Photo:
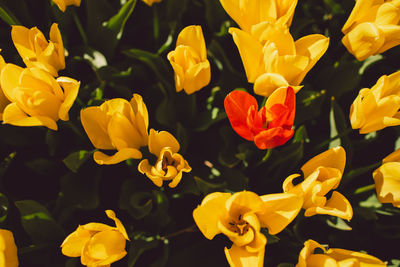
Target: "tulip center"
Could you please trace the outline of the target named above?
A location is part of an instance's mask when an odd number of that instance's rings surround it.
[[[240,236],[245,234],[248,230],[249,226],[248,222],[247,222],[242,219],[242,215],[240,215],[239,214],[237,222],[236,220],[229,222],[229,228],[234,232],[239,234]]]

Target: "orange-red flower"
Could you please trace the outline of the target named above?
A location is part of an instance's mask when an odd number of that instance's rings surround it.
[[[257,100],[247,92],[241,91],[234,91],[228,94],[225,99],[224,104],[226,112],[233,129],[242,137],[249,141],[253,141],[259,149],[270,149],[284,144],[293,136],[294,132],[292,128],[295,116],[295,95],[294,90],[290,87],[286,88],[282,87],[272,93],[267,100],[264,107],[258,110]]]

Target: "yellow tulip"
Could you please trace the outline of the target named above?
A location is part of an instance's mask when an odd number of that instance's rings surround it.
[[[359,252],[353,251],[337,248],[331,248],[327,250],[321,245],[317,242],[313,240],[309,239],[304,243],[304,247],[299,254],[298,263],[295,267],[330,266],[334,267],[345,266],[359,266],[378,267],[382,267],[387,265],[377,258],[368,254]],[[323,251],[323,254],[314,254],[314,250],[318,248]]]
[[[370,0],[357,0],[355,5],[347,21],[341,30],[345,35],[342,40],[342,42],[350,53],[354,55],[359,61],[365,60],[368,56],[379,54],[391,48],[400,44],[400,27],[399,23],[400,19],[400,0],[394,0],[389,1],[381,0],[372,1]]]
[[[0,266],[5,267],[18,267],[17,247],[16,246],[12,232],[8,230],[0,229]]]
[[[400,125],[400,114],[398,111],[400,107],[400,70],[388,76],[384,75],[380,77],[375,85],[371,89],[365,88],[360,90],[358,95],[351,106],[350,113],[350,120],[353,129],[359,129],[360,134],[364,134],[380,130],[386,127]]]
[[[0,81],[1,87],[5,95],[11,103],[6,106],[3,113],[3,123],[18,126],[45,126],[53,130],[58,130],[56,121],[60,119],[65,121],[69,120],[68,112],[75,100],[79,91],[80,82],[68,77],[59,77],[56,79],[47,72],[37,68],[24,68],[11,64],[6,64],[1,71]]]
[[[118,98],[109,100],[98,106],[89,107],[81,110],[81,122],[93,146],[99,149],[110,150],[118,150],[114,155],[109,156],[99,151],[94,152],[94,160],[99,164],[115,164],[130,158],[138,159],[142,157],[139,147],[147,145],[148,134],[147,132],[149,120],[147,108],[140,95],[134,94],[130,102],[124,99]]]
[[[375,184],[378,200],[382,203],[391,203],[395,207],[400,208],[400,149],[398,149],[390,154],[382,160],[382,165],[377,169],[373,173],[373,177]]]
[[[269,234],[274,235],[282,231],[297,215],[302,205],[302,198],[294,194],[288,193],[270,194],[261,196],[249,191],[243,191],[232,194],[217,192],[207,195],[199,206],[193,211],[193,215],[195,222],[200,230],[207,239],[213,239],[216,234],[223,233],[233,242],[231,249],[225,248],[225,253],[230,266],[263,266],[265,246],[267,242],[266,238],[260,231],[261,228],[268,228]]]
[[[81,264],[90,267],[106,266],[110,266],[110,264],[119,260],[124,257],[127,253],[125,250],[126,240],[130,240],[123,225],[112,210],[105,210],[107,216],[115,222],[115,227],[100,223],[90,223],[83,225],[79,225],[75,231],[66,237],[61,246],[63,254],[69,257],[81,257]]]
[[[65,12],[67,6],[71,5],[80,6],[81,2],[81,0],[52,0],[58,7],[62,12]]]
[[[158,157],[156,162],[153,167],[146,158],[139,163],[138,168],[139,172],[146,175],[154,184],[160,187],[162,186],[163,181],[171,181],[168,187],[175,188],[182,178],[182,172],[190,172],[191,168],[186,160],[178,153],[180,146],[177,140],[168,132],[164,131],[158,132],[151,128],[148,140],[148,148],[151,153]]]
[[[50,73],[56,77],[58,71],[65,68],[64,47],[60,32],[56,23],[53,23],[50,30],[50,41],[48,42],[41,31],[38,28],[34,27],[30,29],[22,26],[12,26],[11,36],[14,44],[17,50],[27,67],[33,67],[40,68]]]
[[[238,48],[245,70],[247,76],[248,82],[254,83],[254,93],[266,97],[267,97],[278,88],[291,86],[296,92],[302,89],[300,85],[308,71],[312,68],[328,48],[329,42],[329,38],[319,34],[314,34],[303,37],[296,41],[294,41],[287,26],[279,23],[262,22],[253,26],[250,33],[244,31],[237,28],[230,28],[229,31],[232,35],[235,43]]]
[[[1,86],[1,82],[0,85],[0,120],[2,120],[3,114],[3,112],[5,108],[10,102],[4,94],[2,89]],[[0,74],[1,72],[1,71],[6,64],[2,56],[0,54]],[[1,52],[1,48],[0,50]]]
[[[304,175],[304,181],[296,185],[293,184],[293,180],[301,175],[297,174],[291,175],[284,180],[283,187],[284,192],[294,193],[303,197],[303,209],[305,209],[305,216],[312,216],[316,214],[325,214],[339,217],[343,219],[350,220],[353,215],[353,210],[348,200],[343,195],[336,191],[333,191],[331,198],[327,200],[325,196],[329,192],[337,188],[341,180],[345,165],[346,159],[346,154],[344,149],[341,146],[332,148],[316,156],[304,164],[301,169]]]
[[[163,0],[142,0],[143,2],[150,6],[154,5],[152,4],[154,3],[158,3],[162,1]]]
[[[175,50],[168,53],[167,57],[174,70],[176,91],[179,92],[183,89],[187,94],[191,94],[201,89],[210,83],[211,75],[210,63],[207,59],[207,54],[205,42],[201,26],[188,26],[181,31],[178,36]]]
[[[297,4],[297,0],[271,0],[267,1],[263,0],[220,0],[221,5],[229,15],[239,26],[243,30],[247,32],[251,32],[252,26],[258,24],[258,23],[267,21],[273,23],[277,21],[283,24],[290,26],[294,13],[295,8]]]

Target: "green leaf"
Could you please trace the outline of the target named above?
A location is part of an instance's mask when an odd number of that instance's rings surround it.
[[[146,237],[141,233],[136,233],[138,234],[134,234],[134,240],[132,240],[129,250],[128,255],[128,265],[129,267],[133,267],[139,258],[145,251],[150,250],[155,248],[159,245],[160,241],[160,240],[153,236]]]
[[[152,70],[156,76],[157,79],[162,83],[164,87],[169,88],[169,92],[175,92],[175,89],[170,85],[174,85],[173,79],[172,68],[167,64],[166,60],[162,58],[157,54],[142,50],[131,48],[133,49],[124,50],[123,53],[129,57],[138,60],[144,64]]]
[[[309,141],[306,128],[304,125],[301,125],[301,126],[297,128],[293,138],[293,143],[302,142],[309,142]]]
[[[132,217],[136,219],[140,219],[144,217],[150,213],[153,207],[153,194],[149,192],[136,192],[136,186],[132,180],[128,180],[124,182],[121,188],[121,195],[119,201],[119,206],[122,210],[126,210]]]
[[[112,17],[108,21],[104,23],[104,26],[112,31],[116,37],[117,40],[120,40],[123,32],[124,27],[126,22],[129,18],[133,11],[135,7],[137,0],[129,0],[123,5],[117,14]]]
[[[97,208],[99,204],[99,195],[98,191],[100,178],[99,172],[93,172],[93,170],[85,170],[85,172],[81,172],[80,175],[72,173],[66,175],[61,177],[60,184],[60,201],[65,205],[69,207],[72,206],[83,209],[88,210]],[[90,175],[86,175],[86,173],[90,173]]]
[[[32,200],[22,200],[20,201],[16,201],[15,204],[19,211],[21,216],[21,222],[24,229],[28,234],[31,238],[34,244],[53,243],[58,243],[63,239],[64,235],[62,228],[58,225],[52,217],[48,210],[43,206],[37,202]]]
[[[339,230],[346,231],[351,231],[352,229],[343,219],[336,217],[330,216],[326,221],[327,225],[331,227],[335,228]]]
[[[72,172],[77,173],[79,168],[90,158],[93,153],[93,151],[80,150],[80,151],[73,152],[66,157],[63,161],[64,163]]]
[[[341,60],[335,63],[333,71],[330,67],[329,71],[330,77],[326,77],[326,80],[335,81],[335,82],[326,83],[326,89],[328,93],[333,95],[334,97],[338,99],[344,94],[353,90],[358,87],[361,77],[358,73],[360,65],[358,62]]]
[[[204,195],[221,190],[227,186],[227,182],[224,182],[220,184],[216,184],[205,181],[199,177],[195,176],[194,179],[196,184],[199,189]]]
[[[7,9],[4,5],[0,3],[0,18],[6,23],[11,26],[14,25],[20,25],[20,23],[18,20],[11,11]]]
[[[303,90],[300,93],[296,95],[297,100],[296,101],[296,108],[295,125],[300,125],[309,120],[318,116],[319,115],[326,96],[326,90],[322,90],[319,92],[315,91]]]
[[[364,201],[361,201],[359,204],[361,207],[377,209],[381,207],[382,207],[382,205],[377,198],[376,194],[373,194]]]

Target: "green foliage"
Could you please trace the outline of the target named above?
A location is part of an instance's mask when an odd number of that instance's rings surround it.
[[[389,127],[364,136],[352,129],[349,117],[350,107],[361,88],[371,88],[382,74],[390,74],[398,70],[399,46],[360,62],[350,55],[340,41],[343,36],[341,29],[353,7],[353,1],[325,0],[299,0],[290,30],[295,41],[308,34],[320,33],[330,38],[329,49],[304,78],[302,89],[296,93],[296,112],[293,137],[284,145],[266,150],[259,150],[253,142],[243,139],[233,130],[225,112],[224,99],[233,90],[244,90],[256,97],[259,106],[265,104],[266,98],[254,94],[253,85],[248,82],[239,54],[228,28],[238,26],[228,15],[217,0],[163,0],[150,6],[139,0],[83,0],[80,7],[70,6],[62,13],[51,0],[0,0],[0,50],[6,62],[25,67],[10,37],[11,25],[39,28],[47,38],[51,23],[58,22],[65,48],[66,68],[58,73],[81,82],[78,96],[69,112],[69,121],[57,121],[58,132],[42,127],[22,127],[0,124],[0,228],[12,230],[18,247],[20,266],[80,266],[80,260],[63,256],[59,247],[64,239],[79,226],[93,221],[115,226],[103,216],[106,209],[114,210],[126,229],[130,240],[126,244],[127,256],[111,266],[227,266],[223,247],[231,248],[232,241],[218,234],[211,242],[203,236],[193,221],[193,211],[207,194],[214,192],[232,193],[247,190],[262,195],[282,192],[282,182],[291,174],[303,175],[300,167],[308,160],[329,148],[340,145],[346,149],[346,165],[338,190],[351,202],[355,216],[349,221],[326,215],[305,217],[303,211],[278,235],[270,235],[265,227],[261,232],[268,238],[264,266],[295,267],[304,241],[311,239],[335,247],[366,252],[388,262],[388,266],[400,266],[398,247],[389,244],[400,242],[399,209],[379,202],[372,174],[381,164],[384,157],[400,147],[399,127]],[[94,153],[99,150],[111,156],[115,151],[96,149],[81,124],[81,110],[90,106],[98,106],[110,99],[121,98],[129,101],[134,93],[142,96],[149,112],[149,129],[171,132],[180,144],[179,152],[192,168],[175,188],[170,188],[167,181],[159,188],[145,175],[137,171],[141,159],[132,159],[113,165],[97,165],[93,159]],[[211,71],[211,83],[189,96],[183,91],[176,93],[174,71],[166,56],[174,49],[179,32],[188,25],[201,25],[204,34]],[[147,147],[141,147],[142,157],[154,165],[159,155],[152,155]],[[101,131],[108,130],[100,124]]]

